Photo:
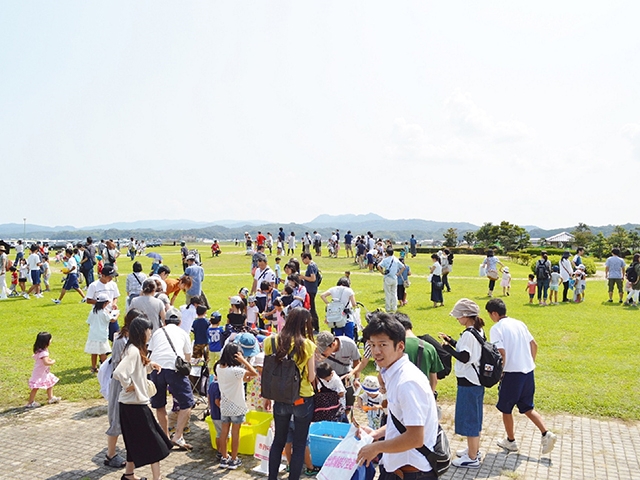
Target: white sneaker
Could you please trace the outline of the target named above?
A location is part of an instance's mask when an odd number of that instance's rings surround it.
[[[476,458],[475,460],[471,459],[468,455],[464,455],[461,457],[456,459],[451,462],[454,466],[461,468],[480,468],[480,459]]]
[[[542,438],[542,454],[546,454],[550,453],[553,449],[555,445],[557,439],[557,435],[550,431],[547,431],[545,435]]]
[[[54,302],[52,303],[59,304],[62,302],[58,299],[53,299],[52,301]]]
[[[48,400],[48,404],[55,404],[60,402],[61,398],[62,397],[53,396]]]
[[[38,298],[43,298],[43,295],[41,294],[36,294],[35,297]]]
[[[25,299],[30,299],[30,297],[28,293],[24,293],[23,296]]]
[[[463,448],[465,449],[460,449],[455,452],[457,457],[469,456],[468,455],[468,448]],[[477,453],[477,457],[480,461],[482,457],[482,454],[480,450]]]
[[[508,451],[512,452],[516,452],[519,449],[515,440],[511,441],[506,438],[502,440],[498,440],[497,445],[502,448],[503,448]]]

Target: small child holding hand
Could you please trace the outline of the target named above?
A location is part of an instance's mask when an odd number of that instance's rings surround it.
[[[528,283],[525,289],[528,291],[529,295],[529,304],[533,303],[533,301],[536,291],[537,283],[533,274],[529,274],[528,279],[529,277]]]

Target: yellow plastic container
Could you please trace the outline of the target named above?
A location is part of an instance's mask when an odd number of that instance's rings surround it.
[[[268,412],[249,411],[246,415],[245,420],[240,429],[239,453],[245,455],[253,455],[255,451],[256,434],[267,435],[269,427],[273,418],[272,414]],[[209,415],[205,420],[208,425],[212,447],[216,450],[216,437],[217,433],[212,419]],[[231,448],[231,438],[229,438],[227,446],[230,452]]]

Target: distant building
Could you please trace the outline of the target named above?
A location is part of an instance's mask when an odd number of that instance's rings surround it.
[[[575,241],[575,237],[571,234],[567,232],[561,232],[546,239],[546,243],[547,245],[559,248],[569,247],[572,246]]]

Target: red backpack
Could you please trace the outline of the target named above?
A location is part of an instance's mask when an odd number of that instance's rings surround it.
[[[310,297],[308,292],[307,292],[304,300],[303,307],[308,310],[310,310],[311,306]]]

